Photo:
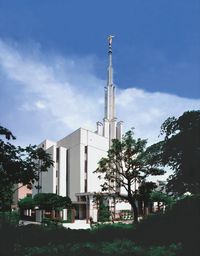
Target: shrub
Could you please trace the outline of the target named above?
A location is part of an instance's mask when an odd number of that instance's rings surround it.
[[[0,225],[2,222],[2,224],[4,223],[6,225],[12,225],[17,226],[19,222],[19,213],[16,209],[16,211],[8,212],[0,212]]]
[[[102,203],[101,203],[98,210],[98,221],[101,222],[106,222],[110,220],[111,212],[110,214],[109,208],[110,207],[106,206]]]
[[[38,247],[26,248],[23,255],[30,256],[47,256],[45,255],[52,256],[90,256],[125,256],[123,255],[130,256],[176,256],[180,255],[181,251],[181,246],[173,244],[169,246],[155,246],[150,248],[148,247],[144,247],[136,245],[131,241],[127,240],[118,240],[108,243],[109,242],[100,243],[89,243],[91,242],[71,244],[70,243],[63,245],[56,245],[50,244],[47,246],[42,247]],[[20,252],[22,252],[21,249],[20,247]]]

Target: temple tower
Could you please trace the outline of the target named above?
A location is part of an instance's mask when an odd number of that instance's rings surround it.
[[[110,35],[108,38],[108,61],[107,80],[107,84],[105,88],[105,111],[104,115],[103,124],[102,125],[99,121],[97,124],[97,133],[106,137],[109,138],[109,144],[110,146],[112,142],[113,141],[111,140],[116,138],[121,140],[122,132],[122,126],[123,122],[121,121],[117,123],[117,119],[115,115],[115,96],[116,98],[115,86],[113,80],[113,75],[112,54],[112,41],[114,36]],[[100,128],[102,127],[103,129]]]

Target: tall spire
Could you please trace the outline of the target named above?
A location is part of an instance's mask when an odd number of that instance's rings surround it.
[[[117,118],[115,116],[115,86],[113,82],[113,77],[112,56],[112,40],[114,36],[110,35],[109,37],[108,35],[108,71],[107,69],[108,75],[107,80],[107,84],[105,87],[105,115],[103,121],[103,125],[101,122],[97,122],[97,134],[101,135],[109,139],[109,148],[112,144],[112,140],[117,138],[117,139],[121,140],[122,134],[122,123],[124,122],[117,122]]]
[[[115,87],[113,83],[113,75],[112,58],[112,40],[114,36],[110,35],[109,37],[108,35],[108,70],[107,85],[105,88],[105,119],[109,120],[110,121],[114,119],[115,117]]]
[[[114,36],[113,35],[109,35],[108,37],[109,49],[108,54],[109,58],[108,71],[108,82],[107,80],[108,85],[112,85],[113,83],[113,75],[112,60],[112,40]]]

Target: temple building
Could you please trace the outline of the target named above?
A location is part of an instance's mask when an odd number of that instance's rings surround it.
[[[112,139],[116,138],[120,140],[122,136],[122,129],[123,121],[117,121],[115,110],[115,86],[113,80],[112,49],[112,36],[108,36],[108,63],[107,84],[105,87],[105,114],[102,122],[97,122],[97,130],[94,132],[81,128],[78,129],[60,140],[56,142],[45,140],[38,145],[51,154],[54,161],[54,166],[50,168],[47,173],[41,173],[40,176],[38,189],[33,189],[33,195],[37,193],[55,193],[62,196],[69,196],[78,209],[76,217],[80,219],[87,219],[91,216],[95,221],[97,218],[97,208],[94,202],[93,197],[94,193],[101,192],[101,188],[102,180],[98,180],[98,174],[92,173],[97,169],[99,160],[103,157],[107,156],[107,152],[112,142]]]

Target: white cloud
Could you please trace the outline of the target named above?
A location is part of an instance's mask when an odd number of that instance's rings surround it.
[[[36,107],[39,109],[45,109],[46,108],[46,104],[43,102],[39,100],[35,102]]]
[[[179,117],[184,111],[191,110],[199,109],[200,104],[200,100],[183,98],[173,95],[165,93],[155,92],[157,93],[151,93],[141,90],[133,88],[128,89],[119,91],[118,98],[117,102],[119,115],[125,117],[125,123],[126,129],[130,129],[131,127],[135,127],[136,136],[149,139],[149,143],[153,143],[154,141],[159,140],[158,136],[160,132],[160,126],[168,117],[173,116]]]
[[[5,109],[5,113],[18,121],[15,125],[17,133],[21,135],[21,141],[28,143],[30,142],[36,144],[47,137],[53,140],[58,140],[79,127],[84,127],[93,130],[96,128],[96,121],[103,119],[104,85],[107,83],[96,77],[93,70],[94,62],[93,57],[81,58],[65,58],[58,56],[48,56],[48,58],[38,52],[24,53],[23,49],[11,46],[0,40],[0,70],[12,91],[12,98],[19,97],[12,111],[5,104],[0,107]],[[200,100],[189,99],[163,93],[150,93],[136,88],[118,89],[117,94],[117,115],[119,119],[124,121],[125,130],[135,127],[136,136],[144,138],[149,138],[150,143],[157,140],[162,122],[168,117],[173,115],[178,116],[187,110],[198,109],[200,104]],[[11,120],[10,124],[13,128],[13,124]]]

